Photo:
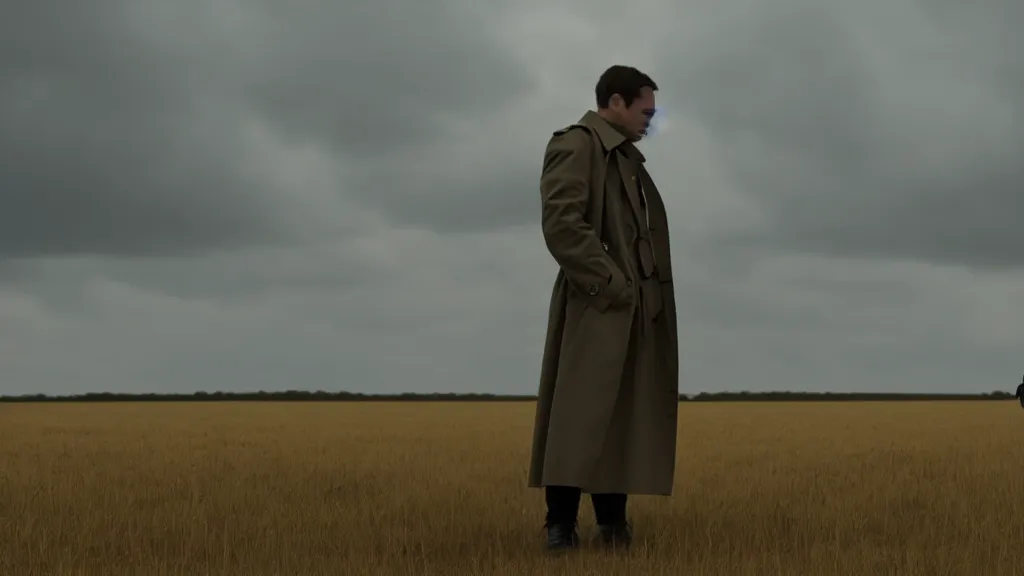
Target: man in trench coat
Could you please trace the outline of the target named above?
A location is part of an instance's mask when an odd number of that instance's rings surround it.
[[[613,66],[603,73],[596,85],[597,112],[588,111],[577,123],[553,133],[545,152],[540,183],[543,237],[559,268],[551,298],[534,428],[529,487],[545,487],[547,510],[547,544],[549,549],[575,548],[579,542],[576,525],[581,493],[590,493],[598,525],[598,545],[628,546],[633,536],[626,515],[627,494],[671,495],[674,477],[678,400],[678,352],[676,314],[667,218],[662,199],[644,165],[645,159],[635,145],[645,136],[655,111],[656,83],[633,67]]]

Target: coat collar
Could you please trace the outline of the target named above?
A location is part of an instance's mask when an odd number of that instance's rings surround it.
[[[620,129],[606,120],[593,110],[588,110],[580,120],[578,124],[591,128],[598,136],[606,152],[618,148],[629,158],[642,163],[645,162],[645,157]]]

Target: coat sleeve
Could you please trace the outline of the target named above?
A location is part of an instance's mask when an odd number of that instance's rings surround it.
[[[625,276],[604,249],[601,241],[585,218],[590,191],[592,152],[593,142],[589,134],[579,128],[555,133],[549,142],[545,152],[540,187],[542,199],[542,230],[548,250],[564,271],[570,283],[593,307],[602,312],[613,306],[624,305],[630,294]]]

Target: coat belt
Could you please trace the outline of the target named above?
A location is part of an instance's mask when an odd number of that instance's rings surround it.
[[[638,313],[643,320],[640,327],[640,331],[643,336],[645,332],[647,321],[653,321],[661,312],[663,308],[663,301],[660,283],[656,275],[639,283]]]
[[[656,264],[654,260],[653,248],[649,238],[641,237],[637,241],[635,246],[639,276],[643,279],[639,282],[640,312],[642,318],[649,320],[656,318],[663,308],[663,304]]]

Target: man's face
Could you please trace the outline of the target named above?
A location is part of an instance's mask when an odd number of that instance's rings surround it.
[[[616,114],[620,125],[633,135],[633,142],[641,140],[646,134],[656,110],[654,90],[649,87],[644,87],[639,97],[634,100],[630,106],[625,106],[624,101],[619,95],[614,95],[611,100],[610,106]]]

